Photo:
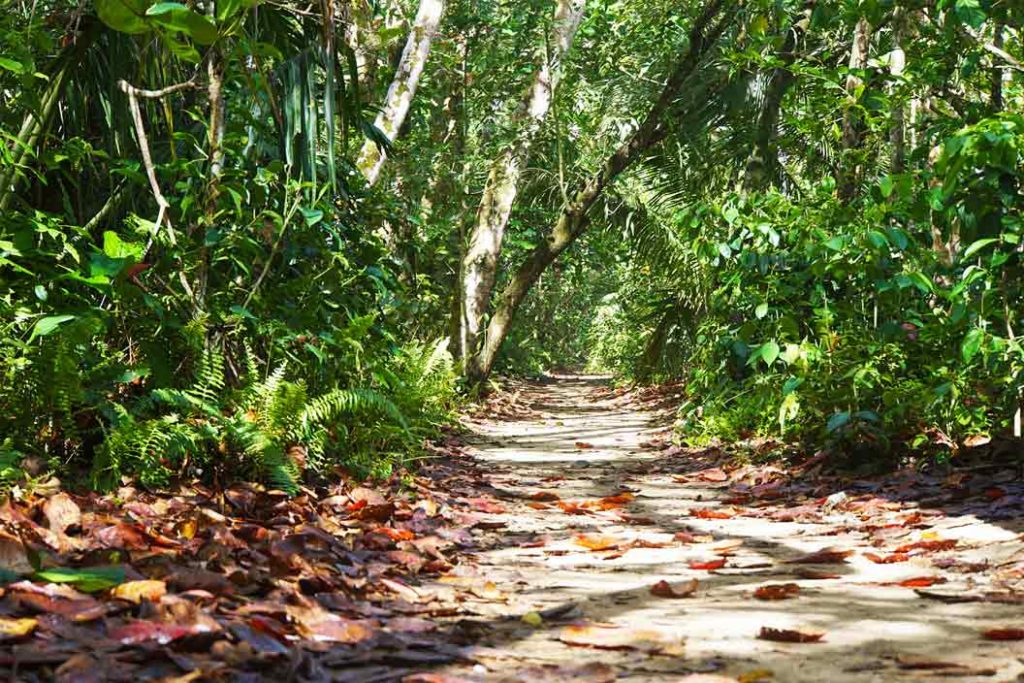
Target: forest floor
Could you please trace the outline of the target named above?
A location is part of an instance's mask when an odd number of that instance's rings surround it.
[[[1018,473],[998,468],[983,472],[951,472],[937,478],[904,471],[882,478],[854,480],[768,466],[741,466],[719,451],[691,451],[668,445],[657,395],[648,400],[604,389],[600,378],[566,377],[523,387],[514,397],[524,410],[470,420],[470,449],[504,508],[466,575],[489,580],[496,600],[478,610],[491,620],[481,638],[492,650],[477,649],[474,659],[495,677],[519,670],[514,680],[658,680],[822,682],[946,679],[1016,681],[1024,674],[1024,642],[1024,622],[1024,496]],[[469,666],[453,669],[475,679]]]
[[[1024,484],[1013,467],[982,466],[933,474],[905,471],[867,479],[829,475],[818,457],[798,469],[738,463],[733,453],[672,447],[667,427],[678,399],[663,391],[613,392],[601,378],[558,377],[510,386],[463,420],[466,431],[435,444],[417,471],[368,485],[339,477],[294,497],[241,483],[220,492],[195,483],[156,493],[127,486],[109,495],[38,489],[0,507],[0,681],[307,681],[432,683],[580,681],[801,682],[968,680],[1015,681],[1024,673]]]

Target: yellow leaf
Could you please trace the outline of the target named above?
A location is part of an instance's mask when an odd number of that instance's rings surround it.
[[[532,611],[525,614],[521,618],[522,622],[533,627],[539,627],[543,625],[543,617],[538,612]]]
[[[767,680],[773,677],[773,673],[771,670],[763,669],[757,669],[741,674],[738,678],[738,683],[759,683]]]
[[[155,602],[159,600],[165,595],[167,591],[165,582],[158,580],[140,580],[136,581],[130,581],[119,585],[112,589],[111,596],[137,604],[141,603],[143,599]]]
[[[12,618],[0,617],[0,640],[25,636],[32,632],[38,624],[37,620],[33,618],[22,618],[18,619]]]

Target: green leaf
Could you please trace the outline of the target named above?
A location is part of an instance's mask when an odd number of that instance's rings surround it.
[[[63,324],[76,318],[76,315],[63,315],[44,317],[38,320],[33,328],[29,341],[39,337],[46,336],[53,333]]]
[[[125,570],[121,567],[93,567],[82,569],[60,568],[43,570],[35,573],[34,578],[52,583],[70,584],[84,592],[95,592],[108,589],[125,582]]]
[[[2,68],[17,74],[22,74],[26,73],[27,69],[21,62],[5,57],[0,57],[0,68]]]
[[[965,363],[969,363],[980,350],[985,337],[985,333],[983,329],[979,328],[973,328],[966,335],[961,345],[961,355]]]
[[[147,9],[146,16],[152,18],[161,26],[167,29],[184,33],[196,42],[203,45],[210,45],[217,41],[218,34],[216,26],[208,19],[180,3],[174,2],[160,2]]]
[[[321,210],[302,208],[301,211],[305,219],[307,226],[311,227],[314,226],[322,220],[324,216],[324,212]]]
[[[934,293],[934,284],[931,279],[919,271],[916,271],[906,274],[909,279],[918,289],[924,293]]]
[[[991,244],[999,242],[999,238],[984,238],[976,241],[969,245],[962,253],[963,258],[970,258],[980,250]]]
[[[103,253],[108,257],[114,259],[119,259],[132,258],[136,260],[141,259],[145,249],[144,244],[123,241],[114,231],[105,231],[103,235]]]
[[[826,424],[826,429],[828,433],[833,433],[840,429],[849,423],[851,418],[851,413],[847,411],[832,414]]]
[[[150,27],[143,19],[146,9],[146,0],[96,0],[96,9],[100,19],[111,28],[124,33],[139,34],[149,31]]]
[[[880,179],[879,183],[879,187],[882,197],[888,199],[892,194],[895,187],[895,184],[891,176],[887,175]]]
[[[777,342],[773,340],[762,345],[759,350],[760,351],[759,356],[765,361],[766,365],[771,366],[779,356],[781,350]]]
[[[757,306],[755,310],[755,315],[757,319],[762,319],[768,314],[769,308],[768,304],[765,302],[763,302]]]
[[[986,15],[984,11],[977,0],[956,0],[955,8],[955,12],[958,18],[964,23],[976,29],[980,27],[986,20]]]

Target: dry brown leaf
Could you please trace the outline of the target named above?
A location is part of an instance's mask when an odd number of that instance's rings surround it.
[[[34,568],[30,562],[24,545],[20,539],[4,532],[0,532],[0,569],[19,575],[29,574],[33,572]]]
[[[759,639],[777,642],[798,643],[816,643],[821,641],[826,633],[815,631],[807,631],[788,629],[781,629],[769,627],[762,627],[758,635]]]
[[[674,586],[667,581],[663,580],[652,585],[649,592],[656,597],[669,598],[684,598],[692,596],[696,591],[699,584],[698,580],[695,578],[685,583]]]
[[[754,593],[754,597],[761,600],[771,601],[787,599],[795,597],[800,592],[800,588],[797,584],[791,583],[785,584],[770,584],[762,586],[756,589]]]
[[[809,580],[824,580],[841,578],[841,575],[836,573],[822,571],[807,567],[798,567],[792,571],[797,577]]]
[[[983,637],[988,640],[999,641],[1017,641],[1024,640],[1024,628],[997,628],[987,630],[982,633]]]
[[[826,548],[789,561],[790,563],[807,564],[834,564],[845,563],[847,558],[853,554],[853,550],[839,550],[830,548]]]
[[[65,493],[61,492],[47,499],[43,506],[43,513],[47,520],[48,526],[51,530],[57,533],[63,533],[70,527],[80,525],[82,516],[79,506]]]

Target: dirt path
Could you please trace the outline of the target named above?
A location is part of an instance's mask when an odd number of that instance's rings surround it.
[[[490,509],[481,551],[442,583],[475,582],[481,599],[461,626],[476,639],[475,663],[448,671],[471,680],[680,680],[699,672],[711,680],[819,682],[951,679],[1010,681],[1024,675],[1024,643],[992,641],[981,636],[988,628],[1024,628],[1021,576],[1024,565],[1019,523],[1023,498],[1019,480],[896,476],[883,480],[846,481],[795,475],[770,467],[716,467],[715,455],[664,447],[653,414],[603,389],[596,378],[563,378],[528,388],[522,398],[539,414],[517,420],[471,420],[470,452],[478,458],[499,503]],[[824,633],[820,643],[787,643],[759,639],[762,627]],[[759,587],[795,583],[789,599],[761,600],[753,595]],[[653,595],[650,588],[662,580],[683,592],[698,584],[691,596],[677,599]],[[792,562],[827,548],[841,552],[806,563]],[[902,561],[876,564],[865,553]]]

